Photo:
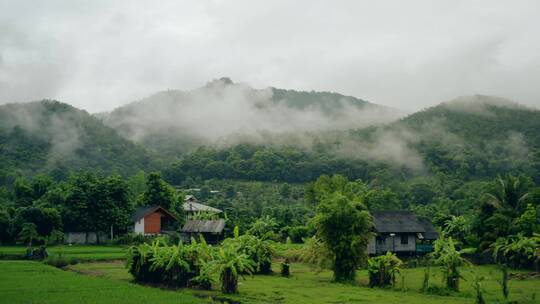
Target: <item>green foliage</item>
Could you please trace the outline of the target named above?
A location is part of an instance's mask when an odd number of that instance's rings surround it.
[[[21,231],[19,233],[18,238],[23,242],[27,243],[29,247],[31,247],[34,240],[38,239],[39,237],[38,233],[36,229],[37,228],[35,224],[31,223],[23,223]]]
[[[103,125],[101,120],[82,110],[77,109],[69,105],[55,101],[45,100],[37,102],[9,104],[0,106],[0,162],[2,169],[8,172],[17,172],[27,176],[39,173],[45,173],[58,180],[67,178],[69,171],[84,170],[96,170],[109,174],[118,172],[126,176],[134,173],[142,169],[149,169],[157,166],[155,161],[145,149],[122,137],[114,130]],[[29,205],[27,189],[22,189],[25,193],[20,192],[21,204]],[[33,192],[39,188],[33,188],[31,184],[26,184]]]
[[[486,302],[483,295],[485,291],[484,290],[481,283],[484,279],[484,277],[476,275],[473,275],[473,287],[475,291],[475,304],[485,304]]]
[[[72,257],[67,257],[61,254],[57,255],[55,255],[47,257],[43,262],[48,265],[53,266],[59,268],[63,268],[69,265],[74,265],[78,263],[79,262],[76,258]]]
[[[234,243],[227,243],[222,246],[212,260],[203,267],[208,268],[210,273],[219,273],[219,277],[221,284],[221,289],[223,293],[236,293],[238,290],[238,277],[245,273],[250,274],[254,271],[255,263],[249,256],[242,252],[238,251],[238,247],[234,246]]]
[[[200,271],[202,265],[211,259],[211,250],[204,242],[198,243],[192,239],[191,244],[187,245],[180,243],[176,245],[168,246],[163,239],[156,239],[150,244],[144,243],[137,246],[132,246],[128,249],[127,256],[128,257],[126,265],[129,271],[134,277],[136,281],[146,283],[156,283],[163,284],[174,287],[185,287],[189,285],[202,284],[207,289],[209,282],[203,280]]]
[[[290,277],[290,264],[288,259],[284,259],[286,260],[281,264],[281,276],[284,277]]]
[[[317,231],[317,237],[332,255],[332,269],[334,272],[334,280],[337,282],[354,282],[356,270],[366,258],[366,250],[369,239],[372,226],[372,220],[371,216],[361,202],[353,201],[339,192],[335,192],[329,195],[319,196],[324,197],[317,208],[317,213],[314,219],[315,226]],[[354,189],[351,189],[348,194],[354,193]]]
[[[146,188],[139,200],[139,205],[148,206],[156,205],[167,209],[171,209],[175,202],[175,192],[173,188],[161,179],[160,173],[154,172],[148,175],[146,184]]]
[[[266,239],[262,239],[255,236],[247,234],[239,236],[237,228],[235,226],[235,237],[227,239],[223,242],[223,246],[233,248],[237,252],[244,255],[253,262],[253,272],[263,274],[267,274],[271,273],[272,259],[275,253],[275,251],[272,246],[272,241]]]
[[[508,282],[509,278],[508,273],[508,268],[504,265],[502,265],[501,270],[501,274],[502,274],[500,283],[501,285],[502,293],[505,299],[507,300],[509,295],[509,291]]]
[[[278,224],[275,220],[269,216],[267,216],[258,219],[253,223],[246,233],[257,237],[263,239],[274,239],[276,234]]]
[[[399,274],[402,262],[394,253],[387,252],[386,254],[368,259],[368,264],[369,284],[371,288],[377,286],[379,287],[394,286],[396,279],[396,274]]]
[[[459,291],[459,281],[461,277],[459,267],[468,263],[465,259],[461,257],[461,253],[456,250],[454,240],[450,237],[446,237],[443,235],[434,242],[434,251],[432,254],[433,263],[440,266],[444,275],[444,280],[448,289],[455,291]]]
[[[532,267],[533,263],[540,260],[540,234],[535,233],[531,237],[527,237],[521,234],[504,238],[500,238],[492,244],[490,249],[492,250],[494,259],[499,262],[512,267]]]

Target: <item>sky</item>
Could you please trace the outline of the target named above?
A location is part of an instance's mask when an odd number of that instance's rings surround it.
[[[45,98],[63,101],[91,112],[107,111],[162,90],[171,89],[190,90],[204,85],[213,79],[224,77],[258,88],[274,87],[300,90],[333,91],[411,112],[460,96],[478,94],[501,96],[529,106],[540,107],[540,1],[457,0],[447,1],[260,1],[256,0],[236,1],[100,1],[53,1],[0,0],[0,104],[31,101]]]

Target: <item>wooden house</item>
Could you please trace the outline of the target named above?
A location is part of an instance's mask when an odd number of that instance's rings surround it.
[[[413,212],[407,211],[374,211],[372,214],[374,222],[374,228],[376,235],[370,241],[368,248],[368,253],[372,255],[384,254],[387,252],[393,252],[397,254],[406,255],[424,254],[428,252],[432,251],[432,242],[438,238],[438,234],[434,227],[429,219],[416,216]]]
[[[205,241],[209,244],[216,244],[220,242],[223,238],[223,234],[225,226],[225,219],[218,219],[216,220],[188,220],[182,229],[182,231],[187,238],[191,239],[191,237],[197,238],[200,236],[204,237]]]
[[[141,207],[136,210],[132,217],[132,221],[134,225],[133,230],[135,233],[148,235],[149,234],[162,234],[167,232],[174,231],[174,225],[177,221],[177,217],[164,208],[159,206],[144,206],[146,207]]]

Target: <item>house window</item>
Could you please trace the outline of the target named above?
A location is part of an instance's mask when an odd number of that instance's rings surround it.
[[[408,243],[408,235],[402,235],[400,236],[401,242],[402,245],[407,245]]]

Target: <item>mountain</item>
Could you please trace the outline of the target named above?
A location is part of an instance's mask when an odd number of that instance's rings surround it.
[[[389,122],[398,119],[402,114],[397,110],[377,105],[357,98],[329,92],[306,92],[273,88],[255,89],[240,83],[235,83],[226,77],[213,81],[200,88],[190,91],[168,90],[118,108],[111,112],[100,115],[104,123],[118,131],[122,136],[173,159],[177,159],[203,145],[230,144],[248,139],[251,142],[268,142],[269,138],[268,134],[297,134],[307,132],[318,132],[332,130],[344,130]]]
[[[361,179],[366,181],[379,180],[386,184],[424,176],[441,176],[453,181],[488,180],[503,173],[525,174],[540,182],[540,111],[524,107],[503,99],[487,96],[471,96],[457,99],[410,115],[392,123],[342,131],[329,131],[302,135],[293,143],[278,145],[271,143],[264,144],[248,142],[224,147],[213,146],[198,150],[188,155],[167,170],[168,179],[179,184],[187,178],[198,178],[202,179],[221,178],[272,181],[303,182],[313,180],[322,174],[342,174],[352,179]]]
[[[102,124],[100,120],[84,111],[57,101],[44,100],[36,102],[15,104],[8,104],[0,106],[0,177],[5,177],[11,173],[32,174],[38,172],[47,172],[62,178],[69,170],[88,169],[101,171],[105,173],[117,172],[128,175],[133,173],[140,169],[151,169],[154,165],[154,161],[150,154],[140,147],[118,135],[116,131]]]
[[[519,172],[540,178],[538,170],[540,162],[540,110],[526,107],[512,101],[497,97],[481,95],[461,97],[410,115],[386,128],[412,134],[408,141],[410,146],[420,153],[426,165],[433,171],[451,173],[463,178],[482,177],[490,177],[497,174],[507,172]]]

